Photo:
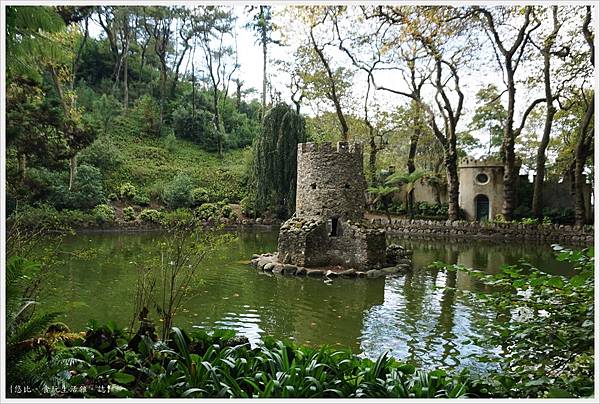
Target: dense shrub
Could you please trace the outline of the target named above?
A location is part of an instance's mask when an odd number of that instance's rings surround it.
[[[163,215],[162,213],[154,209],[143,209],[139,215],[139,219],[144,222],[149,223],[160,223],[161,219]]]
[[[80,153],[79,161],[84,164],[88,164],[96,167],[106,174],[119,168],[123,162],[123,159],[119,150],[108,136],[102,136],[97,138],[94,142]]]
[[[234,211],[229,205],[225,204],[226,205],[221,206],[220,211],[220,216],[224,218],[230,219],[235,217],[235,213]]]
[[[67,182],[61,184],[55,188],[50,190],[47,200],[59,209],[71,208],[78,209],[90,209],[105,201],[104,191],[102,181],[102,174],[98,168],[88,165],[83,164],[78,167],[77,177],[76,175],[72,188],[69,192]]]
[[[196,110],[195,120],[190,107],[180,106],[172,112],[173,128],[177,137],[190,140],[196,143],[205,150],[213,152],[217,150],[217,131],[214,125],[212,113],[206,110]]]
[[[95,224],[96,220],[93,214],[76,210],[71,210],[67,209],[59,211],[53,206],[47,204],[43,204],[38,206],[23,205],[17,210],[12,213],[9,219],[18,222],[21,227],[28,229],[34,229],[44,228],[50,230],[68,230],[73,227],[86,227]]]
[[[594,253],[592,249],[573,251],[554,244],[557,260],[567,262],[574,266],[575,275],[571,277],[550,274],[525,263],[502,266],[499,273],[489,274],[459,265],[441,266],[449,270],[464,271],[490,287],[492,292],[487,294],[473,293],[469,295],[475,304],[494,308],[499,315],[492,323],[487,319],[479,320],[481,326],[487,329],[485,338],[472,336],[471,340],[477,345],[500,349],[498,360],[500,371],[482,377],[477,386],[482,393],[505,397],[572,397],[593,396],[594,354]]]
[[[147,94],[145,94],[136,100],[130,114],[133,121],[141,132],[141,134],[153,137],[157,137],[159,135],[160,127],[160,113],[159,106],[155,99]]]
[[[204,188],[195,188],[194,190],[193,188],[191,195],[192,200],[192,204],[195,208],[205,203],[211,202],[210,199],[208,191]]]
[[[135,186],[132,184],[128,182],[121,184],[118,190],[118,195],[120,199],[126,200],[133,201],[137,194],[137,190]]]
[[[107,204],[100,204],[94,208],[92,212],[97,222],[102,224],[106,223],[110,223],[114,222],[115,218],[115,211],[113,207]]]
[[[140,206],[148,206],[150,203],[150,198],[140,193],[138,193],[132,198],[132,202]]]
[[[125,207],[123,210],[123,219],[126,221],[134,221],[136,218],[135,211],[133,207]]]
[[[177,140],[175,135],[173,131],[170,131],[165,137],[163,141],[164,147],[171,153],[175,152],[175,151],[177,147]]]
[[[195,215],[199,220],[206,221],[213,219],[218,218],[220,214],[220,208],[216,204],[212,203],[205,203],[200,206],[194,210]]]
[[[124,332],[112,323],[102,327],[91,323],[84,339],[72,348],[58,348],[55,355],[62,360],[62,368],[56,369],[59,378],[67,387],[93,385],[102,381],[110,384],[109,397],[113,397],[264,398],[276,397],[285,398],[375,398],[448,398],[467,397],[470,385],[468,377],[462,374],[452,375],[442,370],[427,372],[416,370],[415,366],[399,362],[385,354],[374,361],[362,358],[345,349],[303,347],[289,342],[282,342],[267,338],[264,345],[251,349],[247,341],[234,335],[232,331],[212,332],[196,331],[189,334],[178,328],[172,328],[168,341],[153,342],[152,336],[128,340]],[[108,395],[89,388],[87,397]]]
[[[255,206],[256,202],[252,195],[249,195],[245,197],[240,201],[240,206],[242,214],[248,217],[254,217],[256,213],[255,212]]]
[[[163,196],[163,200],[169,207],[173,208],[190,207],[192,204],[192,196],[193,182],[187,174],[179,173],[175,178],[164,187]]]

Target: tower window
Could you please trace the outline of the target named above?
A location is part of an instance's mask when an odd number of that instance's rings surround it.
[[[317,186],[316,183],[313,183],[310,185],[311,189],[314,189],[312,190],[316,189]]]
[[[331,223],[331,230],[330,237],[337,237],[339,234],[338,218],[336,217],[332,217],[331,220],[330,225]]]
[[[482,184],[482,185],[487,183],[489,179],[488,175],[484,173],[479,173],[478,175],[477,173],[476,179],[475,177],[477,183]]]

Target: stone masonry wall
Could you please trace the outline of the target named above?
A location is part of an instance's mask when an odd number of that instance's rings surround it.
[[[372,224],[381,228],[386,229],[388,233],[406,235],[412,238],[438,238],[442,237],[453,238],[474,238],[504,241],[517,241],[521,240],[554,243],[563,243],[587,245],[593,245],[594,239],[594,232],[593,227],[589,226],[580,227],[563,225],[546,225],[510,223],[451,221],[443,221],[407,219],[392,219],[391,223],[386,219],[371,219]]]
[[[336,217],[342,220],[362,218],[366,203],[365,194],[367,185],[362,170],[363,158],[362,145],[339,142],[334,146],[328,142],[318,144],[312,143],[298,144],[298,170],[296,200],[296,216],[330,219]]]

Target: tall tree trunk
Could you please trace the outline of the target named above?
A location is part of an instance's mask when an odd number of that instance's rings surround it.
[[[124,56],[123,54],[124,60],[123,82],[124,88],[124,96],[123,105],[125,113],[127,113],[128,109],[129,100],[128,83],[128,45],[127,43],[127,47],[124,51]]]
[[[574,208],[575,212],[575,224],[582,227],[586,222],[586,217],[584,195],[585,177],[583,173],[586,161],[591,152],[594,137],[593,130],[589,128],[593,118],[594,112],[595,97],[593,95],[590,103],[589,103],[581,125],[578,141],[576,145],[575,154],[574,187],[575,196],[574,200],[575,204]]]
[[[263,72],[262,95],[262,103],[261,118],[265,118],[264,117],[266,110],[266,102],[267,80],[267,44],[266,29],[267,28],[263,27],[262,37],[263,63]],[[262,12],[262,6],[261,7],[261,14]]]
[[[448,216],[449,220],[459,220],[459,182],[457,164],[457,157],[456,150],[452,150],[452,148],[449,144],[449,150],[446,151],[444,160],[447,173],[448,191]]]
[[[21,183],[22,182],[23,182],[26,176],[27,161],[27,157],[25,153],[19,153],[18,160],[18,167],[17,165],[18,177]]]
[[[407,171],[409,174],[413,173],[416,169],[415,163],[415,159],[417,150],[418,141],[421,135],[420,121],[420,117],[421,111],[419,102],[416,102],[415,105],[417,109],[415,116],[413,116],[413,133],[410,138],[409,150],[407,162]],[[420,94],[416,95],[420,98]]]
[[[341,128],[341,136],[343,141],[348,141],[348,135],[349,129],[342,110],[340,100],[338,95],[334,76],[330,66],[324,54],[322,49],[318,46],[313,33],[314,25],[310,30],[310,36],[313,47],[324,67],[327,73],[329,84],[329,98],[334,104],[336,112]]]
[[[218,97],[218,90],[215,86],[213,89],[213,97],[214,119],[214,125],[217,132],[217,142],[218,154],[221,159],[223,157],[222,130],[221,132],[220,115],[218,105],[219,98]]]
[[[369,130],[370,139],[369,142],[370,149],[369,150],[369,173],[371,178],[371,182],[374,183],[376,178],[376,164],[378,149],[376,142],[375,143],[374,128],[370,125]]]
[[[544,85],[546,101],[546,112],[544,128],[540,144],[538,147],[536,159],[536,176],[534,182],[534,188],[532,202],[532,215],[535,217],[541,217],[543,204],[543,184],[545,177],[546,150],[549,143],[553,120],[554,116],[557,111],[553,104],[553,98],[550,74],[551,56],[552,46],[553,46],[560,27],[557,16],[557,6],[553,6],[552,9],[554,28],[551,34],[545,39],[543,48],[541,50],[544,61],[543,73],[544,77]]]
[[[75,154],[70,157],[69,164],[69,190],[70,192],[73,188],[74,183],[77,173],[77,154]]]
[[[514,149],[515,140],[514,127],[513,129],[515,110],[515,102],[516,88],[514,80],[514,71],[512,67],[512,58],[507,56],[505,60],[507,75],[507,84],[508,100],[507,117],[505,121],[502,148],[504,171],[503,201],[502,214],[505,220],[509,221],[512,220],[513,212],[516,206],[516,183],[518,174],[515,168],[515,163],[516,159]]]

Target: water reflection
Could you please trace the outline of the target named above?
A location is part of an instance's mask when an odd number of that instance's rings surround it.
[[[373,358],[385,351],[391,351],[393,355],[426,367],[484,366],[474,360],[473,355],[493,355],[484,348],[468,344],[469,337],[482,335],[486,331],[478,326],[478,320],[494,318],[495,314],[485,307],[474,307],[464,292],[470,290],[481,290],[481,286],[466,274],[427,268],[433,260],[464,264],[494,273],[502,263],[512,264],[524,258],[546,270],[556,273],[568,273],[568,267],[552,260],[549,246],[497,245],[474,242],[454,244],[441,242],[401,240],[402,244],[414,250],[414,272],[400,277],[381,279],[337,279],[329,285],[319,279],[276,276],[254,271],[247,263],[253,253],[275,251],[277,234],[272,232],[243,232],[232,243],[219,249],[204,262],[193,295],[176,318],[176,324],[186,328],[230,328],[247,337],[255,344],[268,335],[281,339],[292,339],[307,345],[344,345]],[[129,324],[133,309],[132,302],[138,269],[143,262],[156,256],[156,247],[162,237],[160,233],[131,234],[106,233],[81,235],[65,241],[65,248],[70,252],[94,249],[95,253],[79,259],[72,254],[65,255],[65,263],[51,278],[41,298],[50,310],[62,310],[65,314],[62,320],[75,329],[82,329],[90,318],[104,323],[112,319],[122,326]]]

